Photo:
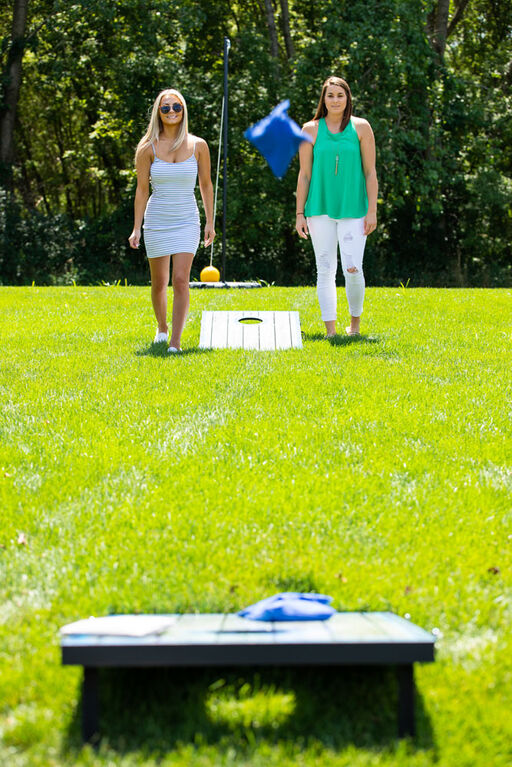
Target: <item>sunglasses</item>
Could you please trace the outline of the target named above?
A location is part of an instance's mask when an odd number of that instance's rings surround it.
[[[179,103],[176,102],[171,105],[165,105],[160,107],[160,111],[164,114],[168,114],[171,110],[172,109],[175,113],[179,113],[183,110],[183,106]]]

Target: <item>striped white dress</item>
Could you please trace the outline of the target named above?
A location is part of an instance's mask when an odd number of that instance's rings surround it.
[[[148,259],[179,253],[196,253],[200,237],[200,226],[199,213],[194,193],[197,177],[197,163],[194,146],[192,155],[183,162],[170,163],[157,157],[153,146],[154,159],[150,171],[152,193],[147,204],[144,217],[144,240]]]

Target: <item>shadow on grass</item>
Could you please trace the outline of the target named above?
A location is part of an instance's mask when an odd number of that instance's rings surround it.
[[[153,344],[153,343],[145,347],[136,351],[134,356],[143,357],[147,357],[176,358],[185,357],[190,355],[205,354],[211,353],[214,349],[207,349],[195,347],[184,349],[178,354],[174,353],[172,354],[168,353],[166,343]]]
[[[102,669],[100,675],[100,739],[121,755],[136,751],[151,754],[153,760],[186,745],[212,747],[218,749],[219,761],[233,748],[251,753],[261,746],[286,745],[288,750],[301,750],[311,744],[340,751],[351,744],[361,748],[388,751],[397,741],[397,684],[393,667],[359,667],[244,668],[190,669]],[[410,750],[436,750],[431,725],[421,698],[416,695],[416,736],[410,742]],[[81,710],[80,704],[75,711],[64,746],[67,756],[75,757],[81,748],[80,724]]]
[[[328,343],[332,346],[348,346],[352,344],[376,344],[381,342],[379,337],[362,335],[360,336],[349,336],[338,334],[327,339],[323,333],[307,333],[302,330],[302,337],[303,341],[321,341]],[[184,349],[178,354],[169,354],[167,350],[167,345],[163,343],[158,344],[152,343],[140,349],[135,352],[135,356],[142,357],[157,357],[164,358],[185,357],[190,355],[207,354],[220,350],[216,349],[209,349],[194,347]]]
[[[321,341],[328,343],[332,346],[348,346],[354,344],[376,344],[381,343],[381,339],[377,336],[371,336],[363,334],[358,336],[348,336],[345,334],[337,334],[328,338],[322,333],[309,333],[302,331],[303,340],[308,341]]]

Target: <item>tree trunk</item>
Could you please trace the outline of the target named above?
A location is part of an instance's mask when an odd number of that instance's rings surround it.
[[[451,35],[457,25],[462,18],[465,10],[470,0],[460,0],[456,7],[454,14],[448,26],[447,33],[447,38]]]
[[[273,6],[272,4],[272,0],[264,0],[265,9],[267,20],[267,26],[269,31],[270,41],[270,51],[273,58],[278,58],[278,40]]]
[[[26,209],[36,207],[40,200],[43,202],[47,215],[52,215],[51,207],[45,193],[45,187],[43,179],[40,174],[38,168],[37,163],[33,162],[32,148],[27,134],[24,130],[18,120],[16,128],[17,133],[23,146],[24,152],[31,170],[27,172],[27,163],[23,163],[21,170],[23,181],[20,190]],[[34,192],[32,185],[32,180],[35,180],[36,186],[36,192]],[[36,194],[38,194],[40,199],[36,199]]]
[[[446,46],[447,39],[452,33],[462,18],[470,0],[459,0],[455,8],[454,15],[449,22],[449,14],[450,0],[439,0],[428,15],[426,24],[427,34],[431,41],[434,48],[442,59],[443,58]]]
[[[24,38],[27,18],[28,0],[14,0],[11,47],[8,52],[6,67],[4,73],[4,81],[0,119],[0,150],[1,180],[10,186],[12,182],[12,165],[14,157],[14,130],[22,73],[22,61],[26,42]]]
[[[449,11],[450,0],[438,0],[437,9],[434,24],[434,39],[433,41],[434,47],[440,56],[443,57],[446,45]]]
[[[61,127],[60,119],[54,121],[54,125],[53,125],[56,142],[58,148],[60,165],[62,172],[63,185],[65,193],[66,203],[66,212],[73,217],[74,214],[74,208],[70,192],[72,186],[70,180],[67,168],[67,164],[65,158],[65,150]]]
[[[292,59],[294,57],[295,53],[290,31],[290,24],[289,13],[288,0],[280,0],[281,10],[281,21],[285,43],[286,51],[288,59]]]

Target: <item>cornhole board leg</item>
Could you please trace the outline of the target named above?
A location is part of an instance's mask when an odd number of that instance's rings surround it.
[[[84,742],[93,742],[99,733],[99,703],[98,680],[98,668],[85,666],[84,671],[82,687],[82,735]]]
[[[409,736],[413,737],[415,733],[415,712],[414,689],[414,676],[412,664],[397,665],[398,692],[398,738]]]

